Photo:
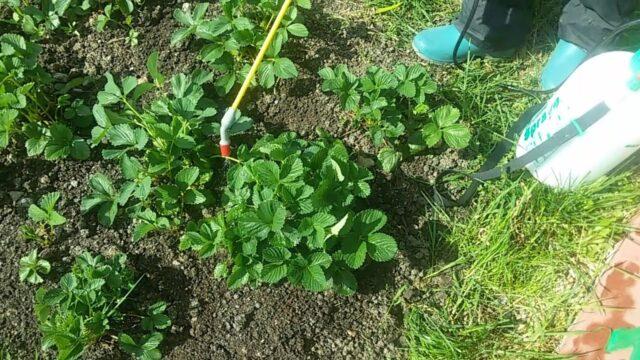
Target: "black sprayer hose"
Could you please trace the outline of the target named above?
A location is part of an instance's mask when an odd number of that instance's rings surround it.
[[[453,52],[453,61],[454,65],[460,69],[462,69],[462,66],[458,60],[458,55],[460,47],[466,36],[472,24],[478,9],[480,0],[474,0],[473,6],[466,22],[455,45]]]
[[[640,25],[640,19],[636,19],[628,22],[616,28],[605,38],[594,47],[589,53],[589,57],[592,57],[598,54],[598,51],[602,49],[602,48],[615,40],[622,34],[628,30],[632,28]]]

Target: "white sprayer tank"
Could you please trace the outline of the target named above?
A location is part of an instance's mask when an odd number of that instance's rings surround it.
[[[517,156],[523,155],[543,142],[603,101],[607,104],[611,111],[591,127],[550,154],[528,165],[528,169],[539,181],[552,187],[570,189],[596,180],[605,175],[633,154],[640,145],[640,91],[636,91],[640,84],[640,51],[636,56],[631,52],[618,51],[605,53],[594,57],[582,64],[549,101],[545,108],[534,117],[521,136],[517,148]]]

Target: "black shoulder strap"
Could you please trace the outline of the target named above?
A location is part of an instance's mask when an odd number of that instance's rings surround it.
[[[552,152],[584,132],[607,114],[611,110],[603,101],[593,108],[564,128],[557,132],[553,136],[522,156],[514,159],[502,166],[497,166],[510,151],[520,135],[536,115],[544,108],[544,104],[540,104],[530,107],[511,128],[504,140],[497,144],[485,163],[476,174],[468,174],[453,170],[447,170],[438,175],[434,188],[434,200],[442,207],[456,207],[467,206],[476,194],[479,186],[485,182],[522,169],[531,163]],[[460,198],[455,199],[445,187],[445,177],[452,174],[460,174],[473,180],[471,184]]]

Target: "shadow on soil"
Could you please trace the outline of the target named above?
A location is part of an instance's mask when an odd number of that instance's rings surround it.
[[[372,38],[369,32],[369,28],[365,21],[349,22],[343,21],[333,15],[334,13],[329,7],[332,3],[328,1],[316,1],[312,11],[304,11],[304,20],[310,30],[310,37],[300,42],[302,45],[310,42],[317,42],[313,49],[292,48],[289,55],[293,57],[292,60],[301,67],[314,74],[323,67],[328,59],[338,58],[343,59],[351,59],[355,58],[359,55],[353,45],[353,40],[358,39],[371,42]]]
[[[0,164],[0,190],[7,193],[13,191],[28,192],[30,197],[39,199],[39,195],[46,193],[43,188],[42,184],[37,183],[42,175],[50,174],[55,165],[53,162],[42,160],[44,159],[29,158],[25,159],[21,157],[21,161],[13,162],[7,165]],[[39,193],[30,193],[33,189],[38,189]]]
[[[140,283],[140,287],[136,293],[136,298],[147,304],[152,304],[158,301],[164,301],[168,304],[167,313],[172,320],[172,329],[178,330],[170,334],[166,334],[165,339],[162,344],[163,349],[163,353],[170,353],[174,348],[179,346],[190,338],[189,332],[191,328],[190,313],[190,302],[193,296],[189,288],[190,281],[185,274],[179,269],[160,265],[162,262],[160,258],[156,256],[144,255],[139,255],[132,258],[130,263],[135,264],[137,272],[145,274],[145,279]]]
[[[419,272],[428,272],[433,266],[455,260],[457,256],[457,249],[447,242],[448,228],[442,224],[429,218],[433,211],[433,206],[430,199],[432,191],[431,186],[415,180],[401,170],[397,170],[393,175],[386,178],[384,174],[377,174],[376,180],[372,187],[373,196],[370,200],[368,206],[383,210],[388,214],[389,220],[385,232],[393,234],[398,242],[399,250],[408,261],[409,270],[404,273]],[[380,291],[384,285],[392,285],[396,288],[403,284],[390,284],[393,279],[392,273],[398,264],[394,262],[378,264],[374,267],[370,266],[367,272],[371,278],[362,280],[367,286],[362,286],[362,291],[371,292]]]
[[[288,87],[288,96],[294,98],[301,98],[314,92],[318,83],[317,72],[327,65],[327,60],[338,58],[343,61],[357,57],[356,47],[352,45],[354,40],[369,41],[371,37],[366,22],[347,23],[332,15],[331,9],[327,9],[329,2],[316,1],[313,10],[304,12],[304,20],[310,31],[309,39],[296,39],[294,45],[285,50],[284,54],[292,60],[306,72],[312,75],[311,77],[299,77],[294,80],[292,85]]]

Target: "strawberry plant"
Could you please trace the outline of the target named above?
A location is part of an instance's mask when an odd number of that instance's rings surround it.
[[[47,274],[51,271],[51,266],[49,262],[43,259],[39,259],[37,250],[34,250],[29,253],[29,255],[24,257],[20,259],[20,264],[19,277],[22,282],[26,281],[32,284],[38,284],[44,282],[40,274]]]
[[[403,159],[422,152],[427,149],[445,144],[454,148],[463,148],[467,146],[471,136],[468,128],[458,122],[460,115],[458,110],[449,105],[432,111],[426,103],[428,95],[435,93],[437,86],[423,67],[418,65],[410,66],[399,64],[391,72],[375,66],[369,68],[364,76],[358,77],[349,71],[345,65],[323,69],[318,73],[323,80],[322,91],[334,93],[339,97],[343,110],[347,111],[356,123],[366,128],[373,143],[378,150],[378,159],[385,173],[393,171]]]
[[[131,196],[134,189],[128,187],[124,187],[120,190],[116,190],[108,177],[99,173],[94,175],[90,178],[89,185],[92,191],[91,195],[82,199],[81,210],[85,213],[95,208],[98,208],[98,219],[101,224],[108,226],[112,225],[118,212],[118,207],[126,204]]]
[[[99,14],[96,21],[96,29],[101,32],[109,22],[126,26],[130,30],[128,40],[133,47],[137,33],[131,26],[133,20],[132,16],[136,5],[140,4],[142,0],[34,0],[30,1],[18,0],[0,0],[0,5],[7,5],[12,11],[12,22],[18,26],[24,33],[34,38],[43,38],[50,32],[62,28],[68,33],[74,32],[78,20],[89,15],[92,11],[99,10]],[[120,15],[114,19],[115,15]]]
[[[430,147],[436,146],[444,142],[450,147],[459,149],[467,146],[470,139],[470,134],[468,128],[459,123],[460,117],[460,110],[451,106],[444,106],[439,108],[431,114],[429,122],[422,128],[422,138],[426,145]],[[429,110],[427,106],[415,108],[415,114],[426,114]]]
[[[61,278],[58,285],[50,289],[42,288],[37,290],[35,309],[38,326],[43,336],[42,345],[44,350],[52,347],[57,349],[57,359],[79,359],[87,347],[109,334],[113,335],[118,334],[120,345],[126,352],[132,352],[138,359],[160,359],[161,355],[157,348],[163,337],[157,330],[167,328],[171,323],[170,319],[164,315],[165,306],[153,305],[150,311],[159,319],[152,327],[146,326],[144,321],[132,328],[130,318],[139,319],[141,314],[124,314],[121,310],[122,306],[132,306],[126,302],[142,278],[134,282],[132,270],[126,265],[126,255],[119,254],[109,259],[84,253],[77,257],[71,271]],[[134,343],[132,337],[124,332],[125,328],[128,332],[135,331],[141,335],[142,342]],[[132,342],[138,346],[134,353]]]
[[[272,23],[282,4],[282,0],[220,0],[222,11],[218,16],[212,19],[206,19],[208,3],[197,4],[192,11],[176,9],[173,16],[183,27],[174,33],[171,41],[172,45],[180,44],[193,36],[201,41],[200,59],[222,74],[215,84],[220,94],[228,94],[235,84],[243,82],[246,74],[266,37]],[[291,60],[281,55],[283,48],[292,36],[299,37],[308,37],[308,30],[300,21],[298,8],[311,9],[311,0],[296,0],[283,20],[283,24],[258,71],[257,81],[260,86],[267,89],[273,87],[278,79],[290,79],[298,76],[298,71]]]
[[[21,230],[23,237],[30,240],[34,240],[46,246],[50,245],[55,236],[55,228],[64,224],[66,220],[60,213],[56,211],[56,205],[60,197],[60,192],[53,192],[42,197],[38,205],[32,204],[28,209],[28,216],[35,225],[36,226],[22,226]]]
[[[136,242],[151,232],[178,228],[186,214],[200,211],[213,202],[214,172],[222,163],[213,156],[218,147],[213,137],[219,134],[219,124],[212,121],[217,112],[213,101],[204,97],[203,85],[214,77],[207,71],[197,70],[190,75],[178,74],[170,79],[169,93],[164,93],[163,86],[166,79],[157,69],[157,53],[151,56],[148,66],[153,83],[139,82],[135,77],[127,77],[118,82],[109,74],[103,91],[98,93],[98,103],[92,108],[97,125],[92,131],[94,146],[104,144],[102,152],[103,158],[120,162],[122,180],[115,181],[99,174],[92,177],[90,183],[93,193],[82,201],[82,211],[86,213],[96,208],[100,223],[110,227],[119,211],[125,213],[136,222],[133,238]],[[238,133],[246,130],[253,124],[249,118],[239,116],[231,132]],[[156,98],[147,106],[141,106],[139,100],[143,92],[156,90]]]
[[[171,320],[165,313],[167,306],[166,302],[161,301],[152,305],[148,308],[147,313],[142,319],[141,325],[143,329],[148,331],[161,330],[168,328],[171,324]]]
[[[83,4],[90,3],[88,4],[94,8],[106,3],[101,14],[97,17],[96,26],[97,31],[102,32],[108,23],[112,22],[117,25],[124,25],[128,30],[128,34],[126,40],[130,46],[135,47],[138,43],[138,32],[132,27],[133,17],[135,6],[142,4],[143,0],[119,0],[115,1],[93,0],[83,0]],[[117,15],[120,15],[120,17],[113,18]]]
[[[38,57],[41,51],[41,46],[26,40],[23,36],[8,33],[0,36],[0,149],[8,147],[14,137],[18,136],[24,139],[28,157],[43,155],[48,160],[55,160],[71,156],[76,159],[82,160],[90,157],[88,144],[73,133],[79,126],[73,123],[81,118],[72,116],[82,114],[82,101],[72,101],[68,93],[70,86],[63,86],[56,95],[52,78],[38,63]],[[57,102],[51,99],[58,95]]]
[[[274,284],[286,279],[290,283],[314,292],[332,289],[341,294],[350,295],[356,291],[357,284],[353,271],[363,266],[368,258],[380,262],[391,260],[398,250],[394,238],[380,232],[386,222],[385,213],[375,210],[358,211],[358,200],[368,197],[371,192],[369,184],[373,177],[371,173],[351,160],[348,151],[340,141],[330,139],[325,135],[318,141],[309,142],[299,139],[291,132],[275,137],[267,135],[250,148],[242,145],[238,151],[238,164],[228,170],[224,200],[225,206],[224,213],[188,226],[188,230],[179,243],[182,250],[191,249],[206,257],[224,253],[227,258],[216,266],[215,276],[226,277],[230,288],[237,288],[246,284],[257,286],[263,283]]]
[[[56,30],[62,26],[65,15],[69,16],[73,13],[77,13],[80,9],[75,6],[71,7],[72,1],[48,1],[44,0],[40,1],[4,0],[0,0],[0,5],[8,6],[13,11],[12,18],[13,23],[19,26],[24,33],[36,38],[44,37],[48,31]]]
[[[165,313],[167,304],[163,301],[153,304],[148,308],[146,316],[143,317],[141,323],[142,328],[149,333],[140,337],[137,341],[131,336],[125,333],[120,334],[119,341],[121,348],[126,352],[132,355],[137,359],[161,359],[161,354],[158,347],[163,339],[162,334],[156,330],[163,330],[171,326],[171,320]]]
[[[158,360],[162,357],[159,349],[158,348],[163,339],[163,335],[157,331],[143,336],[137,341],[129,335],[125,333],[119,334],[118,340],[121,347],[124,351],[132,355],[135,359],[148,360]]]

